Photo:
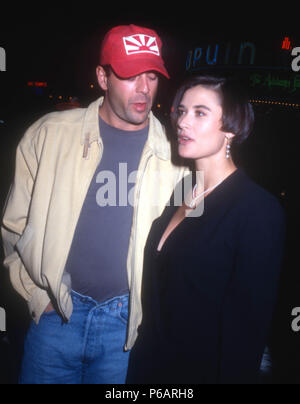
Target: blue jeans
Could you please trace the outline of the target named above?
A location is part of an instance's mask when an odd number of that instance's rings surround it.
[[[91,298],[72,292],[72,297],[74,309],[69,323],[63,323],[61,318],[55,311],[43,314],[38,325],[32,322],[25,341],[24,354],[20,378],[20,384],[121,384],[125,383],[129,357],[129,352],[123,351],[126,340],[128,313],[128,295],[117,297],[102,303],[98,303]]]

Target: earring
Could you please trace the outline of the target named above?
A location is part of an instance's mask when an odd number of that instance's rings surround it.
[[[231,147],[230,143],[227,143],[226,150],[226,159],[229,159],[230,157]]]

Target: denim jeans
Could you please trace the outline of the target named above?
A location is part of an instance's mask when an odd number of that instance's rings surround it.
[[[102,303],[98,303],[91,298],[72,292],[74,310],[69,322],[64,324],[61,318],[55,311],[43,314],[38,325],[32,322],[25,341],[24,354],[20,378],[20,384],[121,384],[125,383],[129,357],[129,352],[123,351],[126,340],[128,313],[128,295],[117,297]]]

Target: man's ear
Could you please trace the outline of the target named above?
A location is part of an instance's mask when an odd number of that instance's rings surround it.
[[[107,75],[103,67],[101,66],[97,66],[96,70],[96,74],[98,81],[99,85],[103,91],[107,91],[108,88],[107,83]]]

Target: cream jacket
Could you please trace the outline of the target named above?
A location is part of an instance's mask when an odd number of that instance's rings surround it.
[[[99,131],[98,110],[103,101],[102,97],[84,109],[50,113],[39,120],[28,129],[17,148],[15,178],[7,199],[1,230],[4,244],[5,258],[4,265],[9,268],[11,281],[15,289],[27,300],[32,317],[37,324],[51,298],[63,320],[68,321],[72,313],[72,301],[70,296],[71,278],[64,270],[78,219],[91,181],[103,154],[103,145]],[[149,134],[140,161],[134,194],[134,211],[127,262],[128,277],[130,288],[130,309],[128,337],[125,349],[131,349],[137,336],[137,329],[142,317],[140,296],[142,275],[144,246],[153,220],[160,216],[175,186],[187,172],[186,168],[172,165],[170,147],[161,125],[151,112]]]

